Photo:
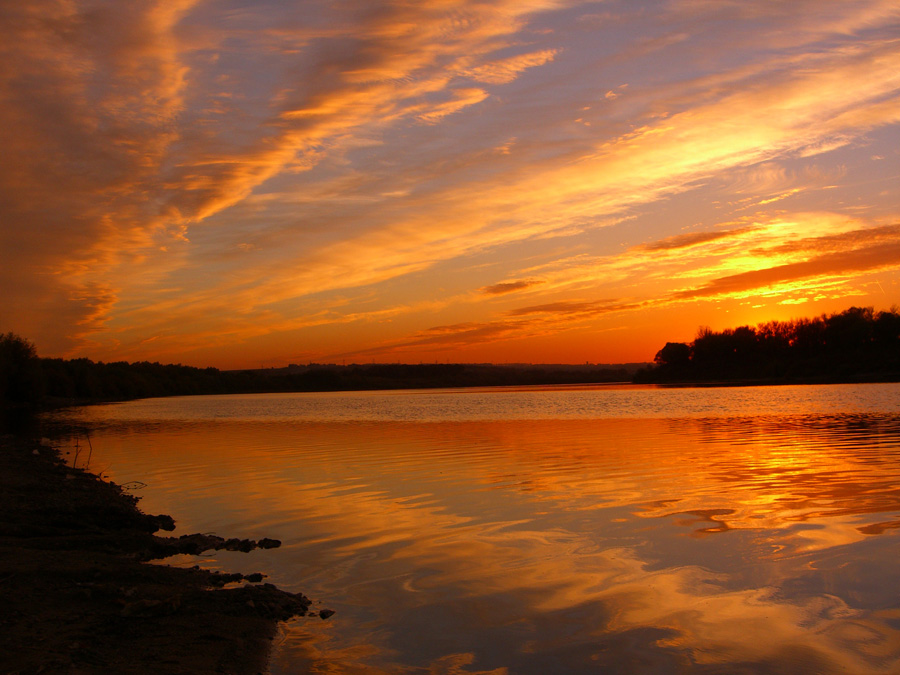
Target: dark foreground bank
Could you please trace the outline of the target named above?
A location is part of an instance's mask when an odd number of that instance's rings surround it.
[[[209,549],[249,550],[280,545],[276,540],[229,540],[207,535],[164,537],[154,534],[161,529],[174,529],[171,517],[146,515],[137,510],[136,499],[90,473],[66,467],[52,448],[10,436],[0,438],[0,673],[263,673],[278,623],[296,616],[327,617],[330,611],[310,613],[310,600],[300,594],[289,594],[261,581],[262,574],[226,574],[147,563],[174,553],[197,553]]]

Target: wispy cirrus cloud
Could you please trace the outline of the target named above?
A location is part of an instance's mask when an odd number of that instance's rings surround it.
[[[581,316],[594,316],[600,314],[638,308],[639,304],[633,303],[622,303],[614,301],[604,301],[582,302],[561,301],[553,303],[523,307],[511,310],[507,313],[511,316],[542,315],[560,315],[568,317]]]
[[[752,292],[753,276],[729,283],[717,281],[777,268],[798,275],[818,256],[856,255],[855,269],[831,267],[840,278],[882,269],[862,239],[898,216],[888,190],[898,157],[888,142],[900,122],[900,10],[888,0],[760,5],[684,1],[603,6],[571,0],[338,3],[233,3],[227,7],[195,2],[65,3],[42,1],[2,9],[0,133],[6,161],[0,168],[0,246],[6,255],[0,274],[0,317],[53,353],[152,355],[188,353],[200,360],[204,343],[244,350],[269,336],[267,349],[285,350],[302,336],[324,351],[354,321],[378,344],[425,339],[427,325],[456,325],[463,310],[478,324],[458,345],[571,330],[563,318],[580,325],[691,296],[724,298]],[[877,154],[883,177],[870,168]]]
[[[157,277],[186,263],[178,254],[159,255],[163,248],[179,249],[187,228],[246,198],[255,187],[291,166],[313,167],[323,156],[322,148],[340,147],[342,136],[362,126],[368,128],[406,117],[433,122],[485,99],[486,91],[450,85],[454,72],[480,67],[480,59],[504,45],[504,37],[513,34],[532,13],[557,6],[555,2],[499,3],[489,8],[462,7],[452,15],[438,2],[368,13],[362,5],[343,17],[342,27],[309,24],[304,8],[277,8],[284,22],[261,22],[253,32],[244,24],[251,10],[218,16],[193,1],[159,3],[148,0],[123,5],[101,4],[95,8],[45,1],[3,9],[5,67],[0,79],[4,100],[2,141],[9,161],[0,178],[6,222],[29,222],[27,238],[18,227],[4,228],[4,250],[18,250],[22,268],[54,270],[43,278],[41,296],[14,306],[22,331],[38,335],[55,334],[53,343],[41,342],[55,352],[104,326],[135,262],[152,264]],[[49,297],[65,296],[73,314],[64,335],[51,328]],[[494,69],[514,78],[517,71],[512,57]],[[540,57],[523,60],[520,69],[540,64]],[[285,78],[293,68],[300,76],[296,84]],[[91,300],[93,290],[103,285],[103,295]],[[238,63],[242,55],[251,55],[250,63]],[[10,279],[21,274],[7,266]],[[328,42],[342,47],[329,51]]]
[[[651,252],[658,251],[668,251],[693,247],[724,239],[742,238],[756,229],[752,226],[722,231],[709,231],[689,233],[671,236],[661,240],[637,246],[634,250]]]
[[[393,342],[353,356],[365,356],[403,353],[429,346],[438,349],[451,345],[462,350],[503,339],[512,340],[538,335],[552,335],[572,330],[573,321],[585,321],[600,316],[650,310],[655,307],[713,298],[741,298],[761,292],[781,297],[783,305],[807,301],[792,298],[791,293],[798,290],[807,295],[816,292],[840,295],[839,286],[854,274],[885,269],[900,269],[900,226],[885,226],[802,240],[774,247],[809,254],[809,259],[713,278],[699,286],[628,301],[610,299],[554,302],[513,308],[506,311],[507,318],[485,323],[469,323],[431,328],[407,339]],[[698,239],[687,246],[701,245],[718,238]],[[654,253],[669,248],[648,246],[645,250]],[[851,297],[858,294],[851,290],[843,293]],[[760,251],[761,259],[768,259],[765,251]],[[748,227],[741,234],[753,231]]]
[[[738,296],[763,289],[791,288],[794,282],[818,278],[825,279],[829,284],[844,275],[883,269],[900,269],[900,235],[894,227],[892,237],[879,236],[880,242],[876,244],[822,253],[802,261],[753,270],[714,279],[696,288],[687,289],[673,294],[673,299],[681,300],[715,296]],[[833,238],[826,242],[815,242],[833,246],[837,241]],[[864,236],[856,236],[855,241],[868,239]]]
[[[544,282],[539,279],[524,279],[515,281],[503,282],[483,287],[479,290],[486,295],[501,295],[515,292],[539,285]]]
[[[390,341],[365,349],[335,354],[333,358],[365,358],[373,356],[382,357],[422,352],[441,351],[450,348],[463,350],[474,345],[481,345],[515,338],[519,334],[528,326],[523,322],[514,322],[497,321],[484,323],[474,322],[428,328],[407,338]]]
[[[537,52],[521,54],[486,63],[462,72],[465,76],[479,82],[491,84],[505,84],[513,81],[525,70],[543,65],[553,60],[560,50],[556,49],[545,49]]]
[[[896,45],[890,49],[879,47],[867,58],[831,63],[828,71],[803,72],[738,95],[670,117],[601,146],[597,151],[570,163],[551,161],[528,163],[506,175],[502,184],[469,185],[463,192],[455,183],[382,208],[379,215],[390,218],[383,226],[307,252],[310,259],[354,260],[356,274],[326,276],[337,281],[368,276],[373,283],[391,273],[404,274],[411,259],[392,267],[387,261],[403,259],[402,250],[415,256],[416,270],[422,261],[445,260],[504,243],[569,228],[573,220],[586,214],[622,211],[686,189],[688,185],[719,170],[770,159],[779,153],[797,153],[818,145],[820,137],[830,135],[835,123],[824,106],[843,111],[855,100],[857,106],[898,88],[895,66],[900,66],[900,53]],[[441,218],[432,218],[428,205],[439,210]],[[308,274],[320,286],[323,274]],[[817,105],[810,104],[814,93],[822,98]],[[891,121],[898,115],[895,109],[882,123]],[[359,261],[378,261],[378,265],[359,265]],[[777,111],[765,110],[777,100]]]

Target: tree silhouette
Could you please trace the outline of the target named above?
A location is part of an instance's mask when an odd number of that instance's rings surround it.
[[[689,375],[690,371],[691,348],[688,344],[680,343],[667,342],[665,346],[655,354],[654,360],[659,371],[665,374],[668,379],[677,379]]]
[[[876,314],[873,308],[852,307],[842,312],[814,318],[805,318],[784,322],[773,321],[753,327],[745,326],[716,332],[707,327],[700,327],[692,344],[668,343],[656,356],[654,369],[639,374],[638,381],[725,381],[769,379],[774,380],[842,381],[900,379],[900,314],[896,308]]]
[[[34,411],[39,405],[43,392],[40,364],[34,345],[27,340],[11,332],[0,334],[0,402],[6,415]]]

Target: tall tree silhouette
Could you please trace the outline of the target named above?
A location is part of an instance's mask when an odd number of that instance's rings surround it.
[[[39,405],[43,392],[40,363],[34,346],[31,342],[11,332],[0,334],[0,404],[7,415],[33,411]]]

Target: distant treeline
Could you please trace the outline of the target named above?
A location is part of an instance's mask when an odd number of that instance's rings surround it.
[[[233,371],[145,362],[96,362],[86,359],[40,358],[29,341],[12,333],[0,334],[0,402],[5,410],[14,414],[60,405],[175,395],[360,390],[517,385],[591,383],[629,381],[642,364],[629,364],[619,367],[590,366],[547,366],[468,364],[375,364],[291,366],[287,368]]]
[[[86,359],[39,358],[31,342],[13,333],[0,334],[0,407],[7,417],[60,405],[178,395],[493,386],[540,385],[621,382],[694,382],[765,381],[826,382],[900,380],[900,313],[853,307],[840,313],[813,318],[738,327],[717,332],[701,327],[693,343],[667,343],[656,355],[653,366],[642,368],[643,363],[617,366],[579,365],[399,364],[307,365],[273,369],[232,371],[155,363],[97,362]]]
[[[250,371],[265,382],[269,391],[319,391],[438,388],[455,387],[598,383],[629,381],[642,364],[630,364],[616,367],[594,366],[548,366],[469,364],[367,364],[344,366],[337,365],[296,367],[274,371]]]
[[[900,315],[896,309],[876,313],[872,308],[853,307],[840,313],[783,322],[776,321],[715,332],[702,327],[692,343],[667,343],[654,357],[655,366],[640,371],[635,377],[636,382],[788,381],[805,382],[900,381]]]
[[[587,383],[630,381],[640,365],[625,368],[581,367],[577,369],[463,364],[407,364],[313,365],[288,368],[233,371],[143,362],[96,363],[85,359],[40,359],[46,396],[52,401],[117,400],[175,395],[362,390],[548,384]]]

